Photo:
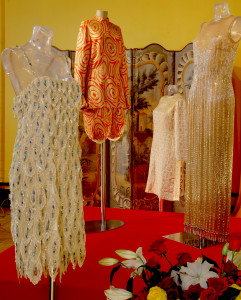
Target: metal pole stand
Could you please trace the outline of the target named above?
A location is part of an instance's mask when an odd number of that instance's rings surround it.
[[[101,220],[98,220],[86,221],[85,226],[86,233],[94,233],[101,232],[118,228],[124,225],[124,222],[119,220],[106,220],[106,146],[105,142],[101,144]]]
[[[163,212],[163,199],[160,199],[159,202],[159,212]]]
[[[49,300],[55,300],[55,282],[50,276],[49,279]]]

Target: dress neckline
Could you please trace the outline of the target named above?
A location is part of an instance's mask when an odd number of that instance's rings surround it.
[[[21,90],[19,94],[14,97],[14,99],[18,98],[25,94],[25,93],[31,89],[32,85],[36,84],[34,83],[38,81],[42,81],[46,83],[46,87],[48,81],[48,85],[52,82],[56,83],[57,86],[59,82],[61,87],[64,85],[70,84],[74,85],[79,86],[79,83],[72,77],[73,80],[69,81],[70,80],[59,79],[49,76],[43,75],[45,76],[38,76],[34,78],[33,79],[31,82],[29,82],[25,88]]]
[[[212,27],[216,25],[216,24],[220,24],[223,21],[223,22],[228,20],[228,19],[232,18],[232,19],[227,26],[227,31],[228,29],[227,36],[230,36],[230,29],[233,23],[236,18],[235,16],[231,15],[227,17],[222,19],[223,20],[218,21],[219,22],[211,23],[214,21],[211,21],[204,23],[198,35],[194,38],[193,43],[194,44],[202,44],[204,43],[200,40],[200,36],[203,31],[204,31],[204,27],[206,27],[208,25],[212,26]],[[217,38],[217,35],[214,35],[210,38],[214,39],[212,38]],[[224,34],[225,36],[225,31]]]
[[[105,22],[109,23],[109,18],[103,18],[99,16],[95,15],[94,18],[96,20],[100,22]]]
[[[224,21],[228,20],[229,18],[234,17],[233,15],[229,15],[227,16],[222,18],[216,21],[214,20],[210,20],[212,21],[207,22],[207,24],[214,25],[219,24]]]

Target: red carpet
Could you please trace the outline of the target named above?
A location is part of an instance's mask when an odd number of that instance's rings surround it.
[[[115,257],[114,250],[119,249],[127,249],[135,251],[139,246],[143,247],[144,257],[148,257],[147,251],[150,244],[162,236],[173,233],[183,231],[183,214],[171,213],[164,213],[145,211],[139,211],[115,209],[107,209],[107,219],[117,219],[125,221],[125,225],[121,228],[101,233],[93,234],[88,234],[86,243],[87,255],[84,265],[81,269],[78,266],[74,271],[70,265],[67,273],[63,276],[61,284],[57,279],[56,285],[55,300],[102,300],[106,299],[103,290],[109,288],[109,277],[112,267],[105,267],[98,264],[98,260],[105,257]],[[14,248],[13,246],[0,254],[0,299],[3,300],[43,300],[48,299],[48,280],[43,278],[39,284],[35,286],[25,279],[18,279],[15,267],[14,254]],[[168,255],[171,261],[176,262],[176,254],[181,251],[186,251],[191,253],[194,259],[202,253],[220,262],[222,245],[215,246],[201,250],[169,240],[168,239],[167,244],[169,252]],[[237,218],[231,218],[230,234],[230,238],[241,239],[241,219]],[[130,273],[126,270],[117,273],[113,283],[115,287],[124,288]],[[85,210],[85,220],[92,220],[100,218],[100,208],[87,208]]]

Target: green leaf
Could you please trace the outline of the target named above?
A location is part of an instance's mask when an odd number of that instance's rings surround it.
[[[213,260],[209,258],[204,255],[202,255],[203,257],[203,261],[207,261],[208,263],[213,264],[216,268],[220,269],[220,268],[216,261]]]
[[[130,277],[127,283],[127,289],[126,287],[127,291],[128,291],[132,293],[133,293],[133,281],[134,277]]]
[[[119,269],[121,265],[120,263],[119,265],[113,268],[110,275],[110,282],[112,285],[112,282],[114,275]]]
[[[146,271],[144,270],[143,269],[142,276],[142,277],[144,281],[147,286],[149,285],[146,275]]]

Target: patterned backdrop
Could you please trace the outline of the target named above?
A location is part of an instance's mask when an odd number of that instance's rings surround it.
[[[161,97],[167,94],[167,88],[169,84],[178,84],[179,92],[187,98],[191,84],[193,75],[193,57],[192,44],[188,44],[182,51],[168,51],[158,44],[152,44],[142,49],[127,49],[126,51],[131,99],[131,108],[126,114],[126,122],[124,134],[117,142],[107,142],[109,157],[107,163],[108,201],[109,207],[116,207],[134,209],[159,210],[159,201],[157,195],[145,193],[145,189],[148,175],[151,148],[153,132],[153,111],[158,104]],[[84,130],[82,117],[80,117],[80,141],[82,149],[82,158],[81,162],[83,171],[83,193],[85,205],[92,206],[100,206],[100,146],[89,139]],[[70,57],[71,62],[72,74],[73,74],[75,51],[65,51],[64,54]]]

